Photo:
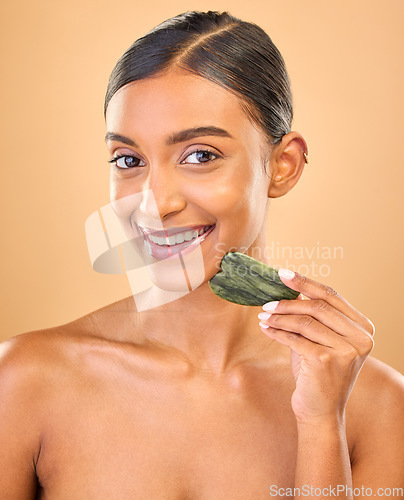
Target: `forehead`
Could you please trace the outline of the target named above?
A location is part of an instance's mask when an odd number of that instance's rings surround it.
[[[140,127],[144,130],[153,129],[156,134],[197,125],[209,124],[218,126],[230,131],[236,135],[240,135],[253,126],[241,106],[242,102],[237,96],[220,86],[208,80],[185,71],[171,70],[166,74],[129,83],[117,91],[109,102],[106,115],[107,129],[122,132],[126,129]]]

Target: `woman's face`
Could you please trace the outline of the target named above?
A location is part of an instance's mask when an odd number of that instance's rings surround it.
[[[136,245],[148,263],[160,263],[159,272],[154,278],[163,289],[178,289],[173,263],[197,255],[202,255],[203,280],[208,281],[219,269],[222,256],[229,251],[245,251],[252,256],[253,247],[265,245],[265,219],[268,200],[268,188],[270,180],[263,170],[263,155],[269,144],[263,133],[254,126],[244,113],[236,96],[214,83],[185,71],[173,70],[164,75],[133,82],[121,88],[111,99],[106,113],[107,143],[111,158],[123,157],[111,166],[111,200],[126,229],[136,241]]]

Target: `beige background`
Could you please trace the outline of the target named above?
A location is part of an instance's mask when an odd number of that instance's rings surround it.
[[[64,323],[131,293],[126,277],[95,274],[90,267],[83,226],[90,213],[108,202],[108,158],[104,142],[103,99],[109,74],[118,58],[134,40],[165,19],[187,10],[229,10],[232,14],[263,26],[283,53],[291,77],[295,104],[294,128],[304,134],[309,144],[311,163],[293,192],[271,204],[269,221],[272,246],[276,248],[289,247],[293,255],[287,264],[302,269],[303,264],[321,266],[324,277],[309,275],[332,286],[375,323],[377,330],[375,356],[403,372],[403,265],[402,193],[403,189],[403,72],[402,67],[404,2],[391,0],[188,1],[144,2],[119,0],[17,1],[1,6],[1,126],[2,160],[1,207],[2,250],[1,269],[1,339],[26,331]],[[343,258],[300,258],[298,246],[308,250],[343,247]],[[275,254],[274,265],[285,265],[285,260]]]

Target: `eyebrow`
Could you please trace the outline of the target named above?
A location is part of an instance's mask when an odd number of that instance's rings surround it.
[[[199,127],[196,127],[183,130],[174,133],[169,136],[166,142],[167,145],[172,145],[186,141],[192,139],[196,137],[205,136],[217,136],[229,138],[233,139],[233,136],[229,132],[224,129],[218,127],[212,126],[203,126]],[[115,133],[111,132],[107,132],[105,137],[105,141],[117,141],[131,146],[138,147],[135,141],[131,139],[120,134]]]
[[[225,130],[221,128],[213,126],[203,126],[191,128],[177,132],[171,135],[167,140],[167,145],[171,145],[186,141],[193,138],[201,136],[218,136],[222,137],[233,138],[231,134]]]
[[[136,143],[132,140],[120,134],[115,133],[111,132],[107,132],[105,138],[105,142],[112,141],[121,142],[131,146],[138,147]]]

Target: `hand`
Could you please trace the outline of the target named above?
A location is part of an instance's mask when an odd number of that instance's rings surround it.
[[[302,293],[296,300],[283,300],[266,304],[262,307],[271,317],[266,317],[264,312],[259,314],[261,330],[269,337],[291,348],[291,366],[296,385],[291,401],[298,423],[316,422],[336,418],[340,421],[344,416],[346,404],[362,365],[373,347],[374,326],[371,321],[358,311],[333,289],[292,271],[280,270],[278,274],[287,286]],[[310,299],[305,300],[302,295]]]

